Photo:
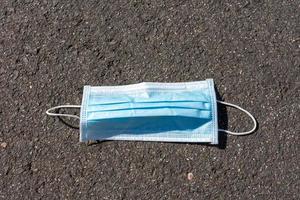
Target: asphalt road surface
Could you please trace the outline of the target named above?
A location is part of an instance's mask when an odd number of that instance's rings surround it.
[[[0,199],[192,199],[299,199],[300,175],[299,165],[300,99],[300,33],[299,0],[245,0],[228,1],[215,0],[123,1],[74,1],[0,0],[0,195]],[[250,136],[238,137],[220,134],[221,144],[217,146],[198,144],[111,141],[89,144],[79,143],[79,131],[66,125],[58,119],[46,116],[45,111],[52,106],[63,104],[81,104],[83,85],[116,85],[136,83],[145,81],[162,82],[177,82],[202,80],[213,77],[219,94],[219,98],[242,106],[254,114],[259,124],[258,130]],[[247,130],[253,125],[247,116],[233,109],[220,107],[219,118],[221,127],[237,131]],[[78,121],[71,121],[76,126]]]

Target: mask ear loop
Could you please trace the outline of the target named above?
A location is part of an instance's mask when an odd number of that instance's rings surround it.
[[[240,136],[245,135],[251,134],[252,133],[256,130],[257,126],[257,122],[253,115],[249,112],[246,110],[234,104],[229,103],[217,100],[218,103],[228,106],[233,107],[240,110],[248,115],[252,120],[254,124],[253,128],[249,131],[243,132],[233,132],[228,130],[218,129],[218,131],[224,132],[228,134]]]
[[[70,117],[78,119],[80,119],[80,117],[76,115],[67,114],[55,113],[51,112],[54,111],[58,109],[65,108],[81,108],[81,106],[79,105],[59,105],[61,106],[56,106],[51,108],[46,111],[46,114],[50,116],[55,116]]]

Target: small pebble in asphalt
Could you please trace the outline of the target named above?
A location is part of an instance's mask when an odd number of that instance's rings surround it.
[[[7,147],[7,143],[3,142],[2,141],[1,146],[2,148],[6,148]]]
[[[195,176],[191,173],[189,173],[188,172],[187,177],[190,182],[194,177]]]

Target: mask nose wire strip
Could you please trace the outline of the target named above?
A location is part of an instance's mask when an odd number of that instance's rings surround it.
[[[80,117],[76,115],[67,114],[55,113],[51,112],[61,108],[81,108],[81,106],[79,105],[59,105],[61,106],[56,106],[51,108],[46,111],[46,114],[50,116],[55,116],[70,117],[78,119],[80,119]]]
[[[228,134],[240,136],[243,135],[247,135],[252,133],[256,130],[257,126],[257,122],[253,115],[251,113],[244,109],[234,104],[229,103],[217,100],[218,103],[228,106],[233,107],[240,110],[248,115],[252,120],[254,124],[253,128],[249,131],[243,132],[233,132],[228,130],[218,129],[218,131],[224,132]]]

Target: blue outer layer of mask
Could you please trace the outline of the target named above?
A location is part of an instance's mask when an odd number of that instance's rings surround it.
[[[97,140],[128,140],[151,141],[180,142],[204,142],[214,144],[218,143],[217,105],[213,81],[211,78],[204,81],[177,83],[154,83],[146,82],[137,84],[120,86],[106,86],[98,87],[85,86],[84,89],[80,118],[80,141]]]

